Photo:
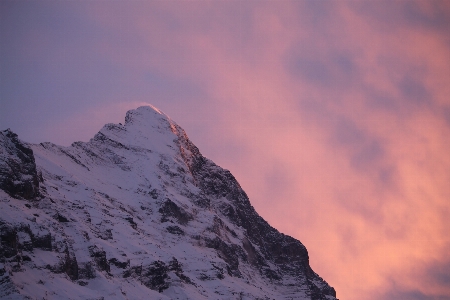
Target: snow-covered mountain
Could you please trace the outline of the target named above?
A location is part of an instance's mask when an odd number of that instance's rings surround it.
[[[310,268],[307,250],[299,241],[274,229],[256,213],[247,196],[231,173],[204,157],[188,138],[183,129],[158,109],[147,106],[126,112],[125,124],[107,124],[87,143],[77,142],[66,148],[49,143],[31,144],[23,142],[10,130],[0,131],[0,299],[336,299],[335,290]]]

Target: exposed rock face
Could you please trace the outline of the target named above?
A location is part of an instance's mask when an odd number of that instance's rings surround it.
[[[32,149],[27,145],[19,140],[16,134],[8,129],[0,132],[0,188],[14,198],[33,199],[39,196],[39,179],[37,174],[35,161]]]
[[[127,113],[125,125],[108,123],[89,143],[76,142],[70,147],[62,147],[49,143],[29,145],[22,142],[10,130],[2,131],[0,138],[0,297],[7,299],[51,299],[55,298],[100,299],[246,299],[336,299],[336,292],[310,268],[307,250],[298,240],[280,233],[260,217],[251,205],[247,196],[231,173],[204,157],[188,138],[184,130],[157,109],[150,107],[141,107]]]

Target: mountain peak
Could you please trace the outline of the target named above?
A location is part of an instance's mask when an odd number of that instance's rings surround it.
[[[155,119],[158,120],[164,119],[170,122],[171,121],[170,117],[157,108],[151,105],[146,105],[148,106],[142,106],[132,110],[129,110],[126,114],[125,121],[125,125],[129,124],[142,123],[146,124],[145,123]]]
[[[110,123],[105,125],[94,137],[91,141],[106,141],[104,140],[114,141],[126,145],[140,147],[161,153],[172,152],[176,148],[175,143],[180,132],[185,133],[171,118],[158,109],[153,106],[142,106],[136,109],[130,110],[126,113],[124,125]]]
[[[165,114],[150,105],[127,111],[125,124],[107,124],[87,143],[77,142],[66,148],[49,143],[34,145],[23,143],[11,132],[3,133],[0,145],[0,254],[0,297],[7,299],[43,298],[50,294],[55,298],[162,299],[335,299],[335,290],[311,269],[307,250],[300,241],[280,233],[257,214],[244,191],[231,173],[204,157],[182,129]]]

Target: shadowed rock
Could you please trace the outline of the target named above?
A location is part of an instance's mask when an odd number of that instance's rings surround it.
[[[32,149],[24,143],[19,140],[17,135],[8,129],[0,132],[0,188],[9,194],[11,197],[30,200],[39,196],[39,179],[36,168],[35,160]]]

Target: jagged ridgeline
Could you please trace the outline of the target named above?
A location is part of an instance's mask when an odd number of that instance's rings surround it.
[[[315,299],[336,299],[336,291],[311,269],[306,248],[298,240],[277,231],[256,213],[247,196],[231,173],[204,157],[188,138],[184,130],[158,109],[146,105],[127,112],[124,124],[107,124],[88,142],[75,142],[69,147],[58,146],[51,143],[31,144],[22,141],[9,129],[0,133],[0,299]]]

